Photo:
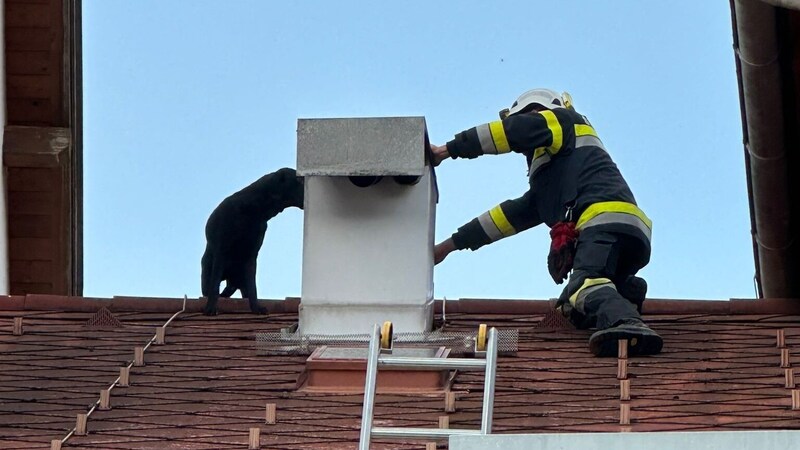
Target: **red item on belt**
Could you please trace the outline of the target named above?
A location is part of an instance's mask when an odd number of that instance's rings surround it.
[[[558,222],[550,229],[551,243],[550,250],[547,260],[549,273],[553,279],[557,284],[561,284],[567,277],[573,266],[574,258],[579,231],[575,227],[575,222]]]

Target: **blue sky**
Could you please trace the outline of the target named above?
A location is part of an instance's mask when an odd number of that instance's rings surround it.
[[[328,1],[89,0],[83,3],[85,166],[85,296],[200,296],[200,260],[205,244],[203,229],[209,214],[221,200],[268,172],[295,164],[297,118],[425,115],[431,141],[440,145],[462,130],[492,120],[523,91],[539,86],[572,93],[577,109],[592,122],[654,226],[652,262],[641,273],[650,283],[650,298],[724,299],[754,297],[754,270],[729,3],[680,0],[669,2],[613,1],[401,2]],[[456,252],[435,269],[435,297],[550,298],[562,291],[547,274],[548,229],[542,226],[476,251]],[[440,195],[436,231],[437,242],[449,236],[457,227],[504,200],[522,195],[528,185],[524,157],[512,154],[446,162],[437,169]],[[276,299],[301,294],[302,212],[292,208],[271,221],[259,260],[259,297]]]

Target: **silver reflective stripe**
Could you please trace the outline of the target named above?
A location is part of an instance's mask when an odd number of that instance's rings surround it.
[[[503,238],[504,236],[495,224],[488,211],[479,216],[478,220],[482,228],[492,242],[496,241]]]
[[[532,178],[537,170],[543,166],[551,161],[551,157],[549,153],[545,153],[539,157],[532,160],[531,165],[529,169],[529,177]]]
[[[582,314],[585,314],[584,305],[586,297],[590,294],[600,289],[606,288],[610,288],[616,290],[616,286],[610,281],[605,283],[591,286],[583,289],[579,292],[575,301],[574,306],[576,310]]]
[[[595,146],[600,148],[606,150],[602,143],[600,139],[594,136],[590,135],[585,135],[583,136],[577,136],[575,142],[576,149],[577,148],[588,146]]]
[[[490,129],[489,124],[482,124],[484,125],[477,126],[476,129],[481,147],[484,154],[497,154],[498,152],[493,139]]]
[[[622,223],[634,226],[641,230],[649,241],[651,240],[651,231],[643,221],[637,216],[631,214],[616,212],[606,212],[597,215],[583,224],[580,228],[582,230],[594,226],[603,224]]]

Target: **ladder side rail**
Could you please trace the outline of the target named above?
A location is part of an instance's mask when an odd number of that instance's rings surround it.
[[[497,342],[498,334],[496,328],[492,327],[488,334],[488,341],[486,354],[485,383],[483,405],[480,434],[491,434],[493,417],[493,408],[495,389],[495,384],[497,360]]]
[[[362,421],[360,433],[360,437],[359,450],[369,450],[372,431],[372,427],[377,379],[378,363],[380,352],[380,329],[378,324],[375,323],[370,341],[366,376],[362,414]]]

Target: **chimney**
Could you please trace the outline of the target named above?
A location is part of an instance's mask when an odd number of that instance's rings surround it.
[[[299,318],[299,332],[304,335],[369,333],[376,322],[392,321],[395,332],[430,332],[433,315],[433,245],[437,191],[434,173],[426,158],[428,141],[424,117],[298,119],[297,173],[305,179],[304,231],[301,300]]]

